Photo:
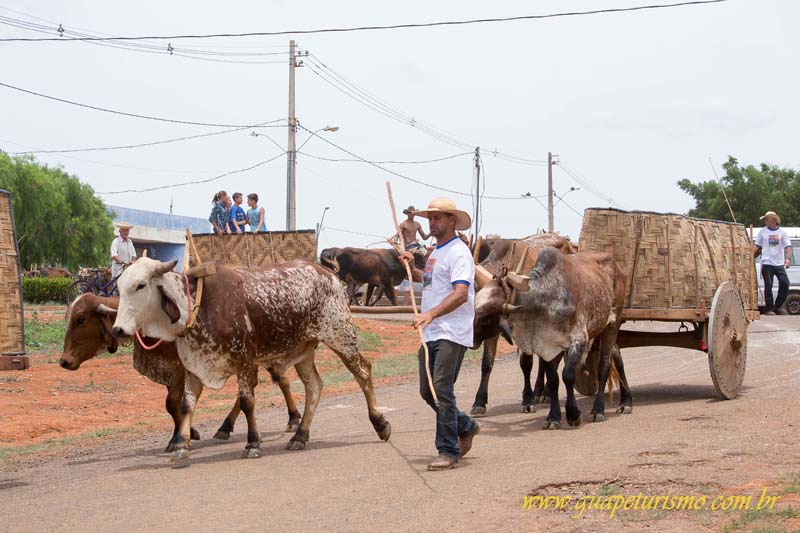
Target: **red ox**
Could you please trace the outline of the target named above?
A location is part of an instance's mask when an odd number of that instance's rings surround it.
[[[558,399],[558,378],[557,369],[561,354],[567,352],[562,376],[567,392],[565,409],[569,426],[580,426],[581,414],[574,396],[574,387],[578,365],[584,370],[587,356],[595,341],[599,355],[598,389],[592,411],[592,421],[604,421],[604,393],[613,358],[620,379],[621,401],[618,413],[631,413],[632,397],[626,380],[621,357],[614,347],[621,322],[625,291],[625,276],[609,254],[588,252],[571,255],[565,255],[555,248],[548,247],[541,250],[527,281],[529,290],[519,292],[519,305],[510,304],[510,292],[503,280],[493,279],[486,284],[475,297],[476,317],[478,321],[494,316],[507,316],[511,336],[522,353],[537,354],[544,361],[550,395],[550,411],[544,429],[556,429],[560,426],[561,414]]]
[[[321,341],[337,354],[358,382],[366,398],[370,421],[381,440],[388,440],[392,428],[377,408],[371,374],[371,364],[360,355],[344,289],[335,275],[324,267],[304,261],[280,263],[269,267],[244,270],[217,267],[216,274],[205,277],[202,301],[195,321],[190,323],[190,294],[198,281],[171,272],[177,262],[163,263],[143,257],[127,269],[119,279],[120,306],[112,331],[117,336],[131,336],[139,329],[147,336],[175,342],[179,358],[189,372],[184,400],[186,412],[176,443],[175,459],[188,458],[190,445],[189,430],[197,396],[203,385],[216,389],[220,389],[231,375],[237,375],[240,406],[248,421],[248,435],[244,458],[261,457],[261,436],[257,428],[253,388],[257,381],[256,368],[262,364],[282,374],[293,365],[305,386],[306,400],[301,424],[286,447],[292,450],[303,449],[309,437],[311,423],[319,401],[322,382],[314,363],[315,348]]]
[[[118,349],[117,339],[112,335],[112,321],[116,315],[119,302],[119,297],[101,297],[88,292],[76,298],[68,309],[66,317],[67,323],[63,353],[59,363],[61,367],[68,370],[77,370],[82,363],[106,351],[113,353]],[[134,343],[133,362],[134,368],[142,375],[154,382],[167,387],[166,408],[174,423],[173,433],[165,451],[174,451],[176,438],[183,419],[181,408],[184,392],[186,370],[178,357],[175,343],[163,343],[152,351],[144,351],[138,343]],[[289,420],[286,431],[294,431],[299,426],[300,416],[290,390],[290,383],[285,377],[271,372],[272,380],[278,384],[285,398],[289,414]],[[215,435],[217,439],[228,440],[240,411],[238,400]],[[201,438],[196,430],[191,427],[191,438],[195,440]],[[154,343],[154,339],[144,339],[149,345]]]

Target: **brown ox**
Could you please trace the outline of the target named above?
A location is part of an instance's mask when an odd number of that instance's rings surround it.
[[[82,363],[106,351],[114,353],[118,348],[117,340],[112,334],[112,321],[116,315],[119,302],[119,297],[103,297],[88,293],[84,293],[74,300],[68,309],[66,317],[67,324],[60,366],[68,370],[77,370]],[[183,416],[181,408],[183,398],[186,370],[178,357],[175,343],[163,343],[152,351],[146,352],[134,341],[133,366],[142,375],[154,382],[167,387],[166,409],[174,421],[174,430],[165,452],[173,451]],[[289,380],[271,371],[271,377],[279,386],[284,395],[289,413],[287,432],[296,430],[300,422],[300,416],[291,393]],[[225,440],[229,438],[240,411],[238,399],[217,432],[215,438]],[[200,439],[199,433],[191,427],[191,439]],[[156,340],[144,338],[147,344],[152,345]]]
[[[68,270],[64,268],[54,267],[40,267],[38,270],[40,277],[56,277],[71,278],[73,274]]]
[[[493,238],[482,240],[478,257],[481,265],[490,275],[499,275],[503,269],[529,271],[535,263],[541,249],[548,246],[555,248],[565,254],[577,253],[577,248],[568,237],[552,233],[543,233],[529,236],[522,239],[509,239]],[[481,379],[471,411],[471,415],[480,417],[485,415],[488,401],[488,385],[496,355],[500,335],[513,344],[506,319],[501,315],[484,315],[480,317],[476,316],[474,327],[474,336],[473,349],[477,349],[482,343],[484,348],[481,369]],[[531,387],[531,375],[534,359],[532,354],[520,350],[519,363],[524,379],[521,404],[521,412],[535,412],[535,403],[547,400],[544,381],[545,373],[543,364],[539,364],[534,388]]]
[[[546,364],[545,368],[550,396],[550,411],[544,429],[556,429],[560,426],[561,414],[558,399],[558,380],[557,367],[563,351],[567,353],[562,376],[567,392],[565,409],[569,426],[580,426],[581,414],[574,396],[574,386],[578,363],[583,371],[589,351],[596,340],[599,356],[598,389],[592,411],[593,421],[604,421],[604,393],[613,357],[620,379],[621,401],[618,413],[631,413],[632,398],[625,376],[621,357],[614,347],[621,322],[625,291],[625,276],[609,254],[587,252],[567,256],[552,247],[542,249],[529,276],[528,291],[519,292],[519,305],[510,304],[510,291],[502,280],[493,279],[484,286],[475,297],[476,317],[484,318],[493,315],[507,315],[511,335],[521,352],[539,355]]]
[[[304,261],[294,261],[242,271],[218,266],[215,274],[205,277],[202,302],[195,322],[189,323],[190,294],[197,281],[189,277],[188,285],[182,276],[172,271],[177,262],[163,263],[143,257],[127,269],[119,279],[120,306],[112,331],[116,336],[131,335],[138,330],[151,337],[175,342],[179,358],[188,371],[184,403],[186,414],[176,444],[175,460],[189,457],[189,428],[198,393],[203,385],[219,390],[232,374],[238,377],[240,406],[248,421],[248,435],[244,458],[260,457],[261,438],[255,416],[253,387],[257,381],[256,370],[259,365],[268,366],[280,374],[293,365],[305,386],[306,400],[301,424],[288,444],[287,449],[303,449],[309,437],[311,424],[319,399],[322,382],[314,363],[315,348],[321,341],[337,354],[358,382],[366,398],[370,421],[381,440],[388,440],[392,428],[377,408],[371,376],[371,364],[360,355],[344,289],[335,275],[322,266]]]

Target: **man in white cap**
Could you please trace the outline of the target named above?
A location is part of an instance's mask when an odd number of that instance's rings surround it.
[[[126,222],[120,222],[115,225],[119,228],[119,236],[112,241],[110,250],[112,265],[111,264],[112,274],[112,278],[118,277],[123,271],[125,266],[129,265],[136,260],[136,252],[132,241],[128,238],[130,230],[134,226]]]
[[[461,458],[469,452],[474,436],[479,433],[480,427],[476,420],[457,408],[454,387],[467,347],[473,344],[474,296],[474,263],[469,248],[456,234],[456,230],[470,229],[471,219],[467,213],[458,209],[452,200],[445,198],[435,198],[426,209],[414,213],[429,220],[430,235],[436,238],[436,247],[429,256],[423,275],[422,313],[413,321],[414,328],[423,328],[423,335],[430,354],[429,367],[439,404],[437,408],[428,383],[423,347],[419,351],[420,395],[436,412],[436,434],[435,443],[440,456],[428,465],[428,470],[445,470],[455,467]],[[403,260],[413,262],[413,257],[409,251],[402,255]]]
[[[754,257],[761,255],[761,272],[764,283],[765,308],[763,314],[787,314],[783,306],[789,291],[789,279],[785,268],[791,265],[792,252],[791,241],[787,234],[780,226],[780,217],[773,211],[768,211],[759,219],[764,221],[766,226],[760,230],[755,239]],[[773,276],[778,278],[779,287],[777,297],[774,302],[772,292]]]

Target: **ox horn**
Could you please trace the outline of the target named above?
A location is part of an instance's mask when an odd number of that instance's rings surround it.
[[[177,264],[177,259],[169,262],[160,262],[155,268],[154,272],[154,276],[160,276],[164,274],[173,270]]]
[[[97,312],[103,315],[109,316],[112,315],[117,314],[118,310],[109,307],[102,303],[97,306],[96,311]]]
[[[505,303],[504,305],[503,303],[503,312],[506,314],[511,314],[521,309],[522,306]]]

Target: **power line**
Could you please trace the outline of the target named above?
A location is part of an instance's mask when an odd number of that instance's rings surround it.
[[[572,178],[590,192],[601,200],[609,202],[609,204],[625,208],[623,205],[616,201],[611,197],[604,194],[586,179],[580,176],[576,171],[572,169],[564,162],[563,158],[560,158],[558,166],[564,170]]]
[[[250,128],[255,127],[259,124],[241,125],[243,124],[228,124],[201,122],[188,121],[150,116],[114,110],[68,100],[57,97],[47,95],[8,84],[0,82],[0,86],[28,94],[51,100],[76,106],[118,115],[163,122],[189,125],[232,128]],[[284,118],[266,122],[259,123],[262,125],[273,123],[285,120]]]
[[[286,152],[284,152],[272,158],[260,162],[245,168],[229,171],[213,177],[205,179],[148,188],[140,189],[132,189],[116,191],[102,192],[97,192],[97,194],[106,195],[113,195],[127,193],[140,193],[179,187],[190,185],[209,183],[227,176],[244,172],[257,168],[284,156]]]
[[[439,141],[462,150],[472,150],[474,146],[485,146],[484,143],[460,139],[450,133],[427,124],[383,101],[335,71],[314,54],[309,53],[307,67],[323,81],[341,93],[368,108],[388,118],[410,126]],[[514,163],[537,166],[545,165],[546,161],[516,156],[499,150],[495,148],[489,152],[496,157]]]
[[[377,163],[366,159],[356,154],[351,151],[336,144],[324,137],[319,137],[319,139],[363,162],[381,170],[405,180],[438,190],[461,196],[471,197],[471,194],[430,184],[425,182],[405,175],[384,167]],[[485,196],[482,198],[501,200],[519,200],[523,198],[519,197]],[[310,132],[312,131],[298,123],[298,127]]]
[[[454,155],[433,159],[426,160],[408,161],[388,160],[390,161],[372,161],[372,163],[383,164],[425,164],[444,161],[473,154],[470,152],[463,152]],[[331,158],[320,156],[306,152],[298,151],[298,154],[305,155],[320,160],[334,162],[353,162],[364,163],[365,161],[358,159],[336,158]]]
[[[362,236],[375,237],[380,238],[386,240],[387,236],[356,231],[339,228],[334,227],[326,225],[323,229],[330,230]]]
[[[724,2],[728,0],[697,0],[670,4],[655,4],[622,8],[611,8],[583,11],[565,12],[537,15],[526,15],[510,17],[471,19],[467,20],[385,25],[378,25],[300,30],[286,30],[266,32],[225,33],[203,34],[188,34],[141,36],[95,37],[77,37],[19,38],[1,38],[0,42],[42,42],[93,41],[123,41],[181,39],[225,38],[291,35],[327,33],[339,33],[363,31],[386,30],[466,25],[488,23],[495,23],[528,20],[537,20],[554,18],[662,9]]]
[[[154,146],[159,145],[195,139],[221,135],[234,132],[242,131],[246,129],[250,129],[250,127],[244,127],[209,133],[182,137],[150,142],[137,144],[99,147],[51,150],[34,150],[18,152],[13,152],[12,155],[19,155],[38,154],[43,153],[47,154],[66,153],[101,151],[108,151],[130,149]]]

